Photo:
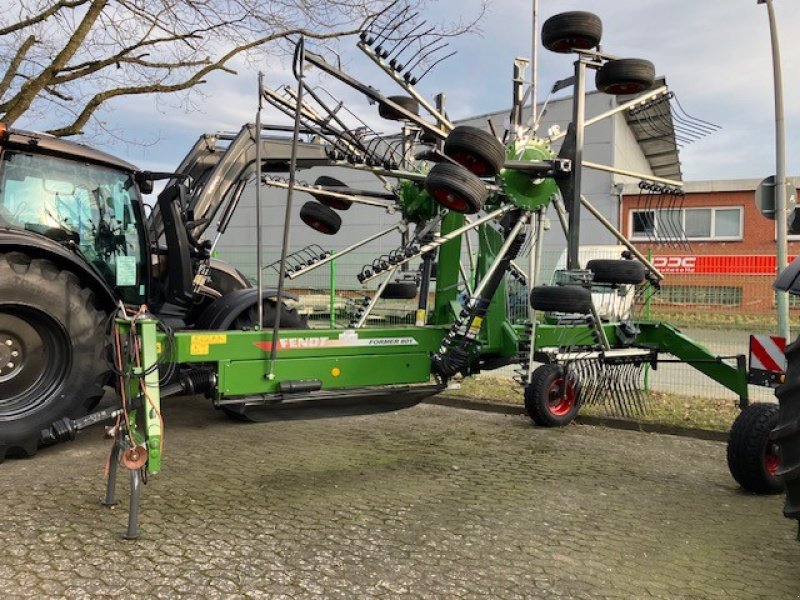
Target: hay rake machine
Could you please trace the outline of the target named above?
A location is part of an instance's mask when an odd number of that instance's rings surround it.
[[[736,393],[747,404],[747,378],[742,362],[732,365],[666,324],[635,319],[636,300],[657,288],[662,275],[580,192],[583,167],[612,171],[672,190],[681,182],[583,161],[584,128],[620,112],[647,106],[663,114],[668,91],[663,86],[653,89],[655,71],[649,61],[617,58],[599,51],[600,18],[582,11],[557,15],[543,24],[542,41],[548,50],[575,54],[573,120],[566,132],[538,138],[535,123],[523,123],[525,61],[515,60],[510,125],[503,134],[451,123],[441,94],[431,103],[414,87],[438,63],[450,56],[441,36],[407,6],[397,3],[363,30],[357,46],[404,94],[386,96],[297,43],[293,64],[296,86],[270,91],[259,78],[256,124],[245,126],[224,151],[215,153],[204,137],[186,157],[164,193],[177,190],[193,211],[191,230],[195,237],[208,236],[212,249],[226,229],[248,182],[256,181],[257,289],[222,297],[194,330],[175,331],[143,309],[119,316],[115,330],[114,351],[122,404],[78,420],[63,419],[42,434],[49,441],[72,439],[78,431],[102,419],[117,419],[106,502],[112,504],[118,463],[130,470],[132,485],[127,537],[138,536],[137,508],[143,474],[159,471],[163,434],[160,398],[179,393],[201,393],[234,418],[259,420],[271,408],[294,404],[398,398],[413,402],[444,390],[459,375],[517,363],[528,415],[540,426],[569,424],[584,403],[604,404],[613,413],[629,414],[646,410],[639,384],[644,364],[655,368],[666,354],[688,363]],[[364,266],[357,278],[367,291],[362,307],[346,328],[309,329],[283,306],[290,282],[383,236],[400,233],[401,245]],[[321,235],[336,235],[354,203],[395,214],[399,223],[334,252],[315,243],[293,251],[291,241],[294,196],[302,192],[314,197],[299,210],[300,220]],[[377,104],[380,117],[401,124],[399,133],[380,134],[326,90],[308,83],[305,72],[311,66]],[[262,190],[264,186],[287,191],[280,259],[265,266],[262,261]],[[552,204],[567,240],[567,264],[554,286],[537,286],[547,211]],[[580,267],[578,253],[583,210],[597,218],[627,250],[619,260],[596,260]],[[387,297],[416,299],[415,324],[397,327],[371,327],[368,317],[378,303]],[[591,119],[585,119],[586,70],[595,70],[597,87],[605,93],[627,96],[616,108]],[[524,324],[510,319],[506,299],[508,277],[529,285],[529,314]],[[383,191],[357,190],[346,183],[347,172],[372,173],[382,185]],[[298,179],[298,171],[317,166],[339,168],[343,179],[323,175],[311,184]],[[293,119],[292,127],[263,126],[261,120],[265,103]],[[264,273],[274,273],[278,289],[264,289]],[[201,283],[208,266],[199,262],[196,276]],[[183,186],[188,174],[195,183],[188,195]],[[528,255],[527,269],[516,262]],[[562,141],[558,153],[550,145]],[[215,222],[215,236],[206,231]]]

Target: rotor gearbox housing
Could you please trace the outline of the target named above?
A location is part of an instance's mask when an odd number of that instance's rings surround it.
[[[518,170],[505,168],[501,171],[500,175],[506,195],[513,204],[523,209],[533,211],[548,205],[553,195],[558,190],[554,178],[537,178]],[[508,150],[508,159],[522,161],[533,161],[552,160],[556,155],[545,141],[535,139],[517,147]]]

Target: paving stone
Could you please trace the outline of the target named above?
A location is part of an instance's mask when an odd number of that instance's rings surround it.
[[[165,406],[166,433],[163,471],[145,486],[141,511],[142,539],[131,543],[119,539],[127,519],[127,476],[120,477],[119,506],[111,510],[97,504],[104,492],[103,468],[109,448],[100,428],[85,433],[76,442],[44,450],[33,460],[7,460],[0,468],[0,598],[83,598],[112,596],[218,598],[622,598],[794,598],[800,596],[800,545],[794,539],[794,525],[781,516],[782,497],[756,497],[741,492],[726,472],[724,443],[580,426],[554,430],[534,428],[525,418],[424,405],[393,413],[333,419],[283,420],[259,424],[232,423],[199,399],[175,399]]]

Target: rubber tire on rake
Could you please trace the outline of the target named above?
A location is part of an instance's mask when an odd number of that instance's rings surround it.
[[[655,78],[655,69],[653,63],[647,60],[630,58],[609,61],[596,71],[595,78],[595,83],[598,90],[611,95],[623,95],[640,93],[652,88]]]
[[[339,230],[342,223],[341,217],[329,207],[313,201],[309,201],[302,206],[300,212],[300,218],[306,225],[319,232],[328,235],[335,235]]]
[[[110,369],[103,354],[106,348],[105,313],[96,308],[94,294],[87,288],[83,287],[74,273],[60,269],[49,260],[33,258],[18,251],[0,255],[0,342],[6,362],[18,361],[17,366],[0,377],[0,463],[7,454],[31,456],[38,450],[41,430],[63,417],[76,418],[84,416],[98,403],[104,393],[103,385],[108,381]]]
[[[431,169],[426,178],[424,184],[426,190],[439,204],[452,211],[467,214],[475,214],[481,210],[487,198],[488,194],[485,184],[475,175],[461,165],[443,162],[437,164]]]
[[[414,115],[419,115],[419,104],[417,100],[408,96],[388,96],[387,99],[403,108]],[[393,108],[386,104],[381,102],[378,107],[379,116],[387,120],[402,121],[407,120],[407,117],[398,112]]]
[[[646,270],[643,264],[637,260],[611,259],[594,259],[587,262],[586,269],[593,273],[593,283],[620,284],[629,284],[636,285],[640,284],[645,280]]]
[[[743,410],[736,418],[731,429],[727,449],[728,466],[732,476],[745,490],[758,494],[778,494],[785,488],[777,473],[779,464],[777,446],[770,438],[771,431],[779,424],[779,408],[777,404],[767,403],[754,403]]]
[[[563,382],[565,370],[561,365],[553,364],[546,364],[537,368],[532,375],[531,381],[524,389],[524,401],[527,414],[535,424],[545,427],[563,427],[573,421],[580,408],[579,396],[580,392],[579,382],[572,377],[568,377],[566,384]]]
[[[534,310],[548,312],[580,313],[587,314],[591,312],[592,304],[591,291],[583,287],[574,285],[566,285],[562,286],[540,286],[534,287],[530,295],[531,306]]]
[[[353,203],[349,200],[341,198],[336,198],[314,193],[310,194],[320,203],[331,208],[341,211],[349,210]],[[330,188],[333,187],[348,188],[347,184],[335,178],[323,175],[317,178],[314,185]]]
[[[445,141],[443,153],[479,177],[494,177],[504,167],[506,151],[504,145],[492,134],[479,128],[468,126],[458,126],[451,131]]]
[[[406,300],[416,298],[418,291],[417,284],[410,282],[392,282],[387,284],[382,293],[380,298],[389,299],[399,299]]]
[[[574,49],[581,50],[587,50],[598,46],[601,40],[603,31],[602,22],[597,15],[583,11],[572,11],[555,15],[546,20],[542,26],[541,35],[543,46],[549,50],[559,53],[571,53]]]

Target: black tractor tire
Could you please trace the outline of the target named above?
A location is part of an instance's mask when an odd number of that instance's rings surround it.
[[[96,307],[93,292],[82,286],[74,273],[60,269],[49,260],[31,257],[21,252],[0,253],[0,403],[0,462],[6,456],[31,456],[38,450],[41,431],[56,421],[66,417],[74,419],[86,415],[102,398],[110,370],[105,358],[106,336],[105,327],[107,315]]]
[[[480,211],[486,201],[488,194],[485,184],[478,177],[460,165],[442,162],[434,165],[426,177],[424,185],[426,190],[439,204],[452,211],[467,214],[474,214]]]
[[[417,285],[412,282],[391,282],[386,286],[381,294],[381,298],[388,299],[396,299],[407,300],[416,298],[418,293]]]
[[[561,286],[540,286],[534,287],[530,295],[531,307],[535,310],[549,312],[580,313],[587,314],[591,312],[592,304],[591,291],[583,287],[574,285],[565,285]]]
[[[652,88],[655,78],[655,69],[652,62],[642,59],[617,59],[606,63],[595,73],[595,83],[598,90],[611,95],[620,95],[637,94]]]
[[[281,322],[280,326],[281,330],[286,329],[309,329],[307,320],[295,309],[283,304],[281,310]],[[243,331],[253,329],[254,325],[257,321],[257,305],[254,305],[237,317],[230,325],[229,329]],[[265,301],[263,304],[263,314],[262,327],[270,331],[274,325],[277,314],[277,307],[275,301]]]
[[[580,390],[579,382],[571,375],[564,384],[565,369],[560,365],[554,364],[545,364],[534,370],[530,383],[525,387],[524,394],[525,411],[535,424],[545,427],[564,427],[573,421],[580,408],[579,396]]]
[[[281,330],[287,329],[310,329],[307,320],[294,309],[283,304],[281,310]],[[238,330],[243,331],[252,330],[254,325],[258,320],[256,304],[249,309],[245,311],[231,323],[229,330]],[[255,422],[258,420],[249,415],[249,407],[242,405],[224,405],[220,407],[224,414],[232,420],[244,422]],[[276,310],[276,303],[272,301],[266,301],[263,305],[263,311],[262,328],[271,335],[277,315]]]
[[[306,225],[319,232],[328,235],[333,235],[337,233],[341,227],[342,221],[340,216],[328,206],[315,202],[311,201],[306,203],[301,207],[300,214],[300,218]]]
[[[475,127],[467,126],[458,126],[452,130],[445,141],[444,148],[444,153],[458,163],[465,167],[471,172],[479,177],[494,177],[503,168],[506,153],[504,145],[491,133]]]
[[[336,210],[342,211],[349,210],[352,206],[352,201],[346,199],[330,197],[320,194],[310,193],[320,203]],[[314,185],[319,186],[336,188],[337,187],[346,188],[350,187],[347,184],[335,178],[323,175],[317,178]]]
[[[542,27],[541,36],[543,46],[549,50],[559,53],[569,53],[575,50],[587,50],[598,46],[601,40],[603,29],[601,19],[595,14],[583,11],[572,11],[555,15],[546,20]]]
[[[630,284],[637,285],[645,281],[646,270],[644,266],[641,262],[634,260],[593,259],[587,262],[586,268],[593,273],[593,283],[620,284]]]
[[[750,492],[763,495],[780,493],[785,488],[778,474],[779,458],[777,446],[770,438],[770,434],[779,423],[779,408],[777,404],[767,403],[754,403],[743,410],[736,418],[730,431],[727,449],[727,460],[730,473],[740,486]]]
[[[415,115],[419,115],[419,104],[417,100],[408,96],[388,96],[387,99],[398,105]],[[388,120],[401,121],[407,120],[406,117],[388,105],[381,102],[378,107],[380,117]]]
[[[777,474],[781,479],[785,489],[784,515],[788,518],[795,519],[800,519],[800,338],[789,345],[785,351],[787,366],[784,383],[779,386],[775,392],[780,404],[779,418],[778,425],[773,431],[771,437],[778,444],[780,455],[780,464]]]

